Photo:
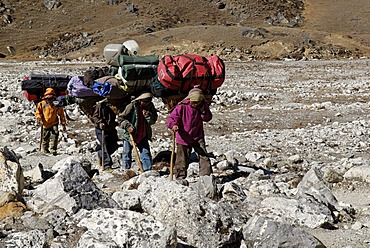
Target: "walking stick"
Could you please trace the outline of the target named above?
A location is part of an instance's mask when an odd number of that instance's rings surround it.
[[[104,160],[105,142],[105,134],[104,130],[105,126],[104,123],[100,123],[99,126],[102,131],[101,144],[101,157],[102,163],[101,161],[102,171],[104,171]],[[101,104],[107,100],[106,97],[105,99],[96,103],[96,107],[98,108],[99,116],[101,116],[104,120],[104,114],[102,113],[102,109]]]
[[[136,159],[140,169],[140,172],[143,173],[143,169],[139,154],[137,150],[137,148],[133,137],[131,133],[128,135],[130,135],[130,139],[134,150],[135,151]]]
[[[101,159],[102,171],[104,171],[104,154],[105,148],[104,150],[105,143],[104,145],[105,141],[104,143],[105,139],[105,133],[103,128],[102,130],[101,145],[101,154],[102,152]]]
[[[170,167],[170,179],[172,182],[173,178],[173,164],[175,149],[175,132],[171,131],[172,143],[172,150],[171,154]]]
[[[42,148],[43,135],[44,131],[43,124],[41,124],[41,131],[40,138],[39,149],[41,152]]]

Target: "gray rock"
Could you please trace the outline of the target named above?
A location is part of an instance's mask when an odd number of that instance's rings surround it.
[[[46,247],[47,243],[46,234],[39,230],[31,230],[29,231],[13,233],[9,235],[5,238],[0,241],[0,245],[4,247],[12,247],[33,248],[42,248]]]
[[[246,194],[241,187],[234,182],[227,182],[221,186],[220,191],[221,198],[224,200],[226,200],[226,199],[232,202],[241,202],[245,200],[247,196]]]
[[[30,180],[30,182],[34,184],[38,183],[42,183],[46,178],[43,177],[43,167],[41,163],[40,163],[33,168],[33,169],[26,171],[23,172],[25,178],[29,180]]]
[[[178,237],[187,243],[192,246],[201,247],[206,244],[210,247],[221,247],[227,244],[231,245],[240,242],[240,237],[238,234],[237,228],[233,226],[233,220],[229,218],[227,213],[214,202],[207,198],[200,196],[198,192],[189,187],[180,185],[175,182],[169,182],[159,178],[150,178],[139,185],[138,189],[142,194],[141,202],[143,210],[152,216],[157,220],[176,228]]]
[[[21,195],[24,188],[24,178],[22,169],[14,152],[10,150],[6,147],[1,150],[0,159],[0,191],[9,192],[15,192],[17,195]]]
[[[44,0],[44,3],[43,3],[45,7],[49,10],[55,9],[62,5],[60,1],[56,0]]]
[[[89,247],[89,245],[96,243],[104,247],[135,247],[139,248],[144,247],[176,247],[176,232],[174,228],[162,223],[150,216],[128,210],[108,209],[103,209],[99,210],[93,210],[91,211],[83,210],[74,216],[78,224],[78,226],[87,228],[89,232],[85,232],[79,241],[77,247]]]
[[[208,176],[200,176],[197,183],[194,185],[193,189],[197,191],[200,196],[206,197],[216,200],[218,196],[217,192],[217,188],[216,184],[215,179],[212,175]]]
[[[341,209],[338,202],[336,198],[328,187],[323,180],[323,173],[317,168],[311,168],[305,175],[297,187],[298,190],[297,195],[299,197],[311,197],[320,203],[323,204],[333,211]]]
[[[330,183],[338,183],[343,181],[344,179],[343,175],[342,175],[334,169],[329,168],[325,170],[324,171],[323,179],[327,182]]]
[[[2,16],[3,22],[7,24],[11,24],[13,21],[13,20],[12,16],[7,14],[3,14]],[[10,54],[13,55],[15,54]]]
[[[262,153],[256,152],[250,152],[245,155],[245,156],[247,160],[248,161],[252,162],[256,162],[261,159],[265,158],[265,157]]]
[[[117,202],[121,209],[128,210],[137,211],[141,211],[140,197],[140,193],[136,190],[124,190],[117,192],[113,193],[112,198],[114,200]]]
[[[344,178],[347,180],[358,180],[370,183],[370,166],[366,165],[362,165],[358,166],[355,166],[350,169],[344,174]]]
[[[313,228],[319,227],[324,225],[333,223],[333,218],[330,211],[327,207],[323,205],[319,205],[309,201],[303,198],[297,199],[291,199],[280,197],[268,197],[261,202],[259,208],[255,211],[254,215],[263,216],[279,222],[285,222],[294,225],[298,225]]]
[[[273,221],[263,217],[259,216],[255,216],[248,220],[248,221],[243,228],[243,236],[246,243],[247,247],[264,248],[292,247],[301,248],[325,248],[325,246],[316,238],[300,228],[294,227],[291,225]]]
[[[52,178],[48,180],[37,188],[33,193],[33,198],[28,203],[34,210],[39,212],[51,205],[55,205],[64,209],[71,214],[76,212],[81,209],[110,208],[118,207],[117,203],[95,185],[80,163],[76,163],[70,160],[67,160],[66,164],[60,167],[60,171]]]

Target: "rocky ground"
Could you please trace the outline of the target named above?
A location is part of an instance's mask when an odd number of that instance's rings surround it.
[[[8,216],[0,221],[2,246],[21,242],[25,248],[33,237],[55,247],[64,239],[71,240],[70,247],[78,242],[80,246],[89,244],[91,237],[87,235],[99,230],[117,243],[128,244],[123,236],[121,241],[115,239],[123,233],[133,237],[142,237],[129,228],[131,218],[142,219],[141,212],[157,223],[162,238],[168,237],[169,227],[177,229],[177,242],[200,247],[245,247],[280,243],[285,236],[277,231],[285,229],[285,234],[293,234],[287,238],[290,242],[299,240],[301,247],[320,247],[314,237],[327,247],[368,247],[370,243],[369,131],[370,103],[369,59],[359,60],[259,62],[227,62],[227,78],[214,97],[211,109],[214,115],[213,120],[205,125],[208,150],[213,155],[214,182],[217,186],[213,190],[203,188],[210,185],[207,178],[197,177],[197,162],[193,163],[189,170],[190,187],[169,183],[166,168],[162,169],[159,174],[148,174],[139,177],[122,173],[118,170],[120,149],[115,156],[115,170],[101,172],[90,180],[83,179],[99,200],[92,201],[84,200],[85,208],[58,190],[47,193],[55,185],[73,183],[77,191],[73,191],[74,197],[84,195],[86,188],[78,185],[84,176],[75,167],[69,166],[64,159],[74,155],[96,170],[95,139],[92,126],[75,105],[67,106],[67,112],[74,121],[68,122],[68,131],[61,136],[59,156],[43,156],[38,153],[40,131],[34,120],[34,105],[26,101],[20,89],[20,79],[31,72],[79,75],[91,64],[49,63],[42,62],[1,64],[1,146],[7,146],[20,156],[19,163],[30,181],[23,193],[29,211],[23,211],[19,220],[2,208],[1,214]],[[160,118],[154,126],[154,139],[151,144],[153,156],[171,150],[170,134],[164,123],[168,112],[159,98],[154,102],[160,113]],[[52,223],[50,216],[54,211],[46,210],[43,201],[52,202],[70,216]],[[125,227],[121,232],[103,229],[96,222],[105,220]],[[192,214],[185,218],[168,204],[174,200]],[[203,228],[205,234],[221,241],[217,244],[212,243],[196,232],[197,228]],[[109,214],[104,212],[103,202],[113,209],[130,209],[130,213],[115,211]],[[94,221],[87,216],[86,209],[93,209],[95,215],[101,217]],[[80,179],[64,178],[65,172],[80,175]],[[54,234],[43,236],[35,230],[53,230]],[[46,172],[51,174],[61,171],[56,176],[44,182]],[[60,228],[67,223],[72,230],[68,234]],[[192,211],[206,211],[197,221],[192,218],[200,213]],[[39,170],[45,172],[37,182],[35,174]],[[152,238],[153,233],[148,232],[148,243],[155,244]],[[42,220],[48,220],[49,225],[35,226]],[[98,239],[99,244],[109,245],[108,240]],[[131,240],[133,247],[140,247],[140,242]],[[273,229],[267,231],[262,228],[263,223]],[[198,205],[193,202],[199,202],[205,209],[197,210]],[[256,235],[266,232],[271,238]],[[25,219],[37,218],[31,224]],[[127,223],[118,222],[115,218],[124,219]],[[222,227],[212,226],[219,221]],[[140,199],[139,207],[133,199]],[[73,222],[88,229],[80,229]],[[204,230],[203,221],[209,221]],[[63,201],[55,198],[59,193]],[[157,199],[169,199],[159,203]],[[192,195],[201,195],[196,200]],[[76,209],[81,209],[78,216]],[[196,228],[188,229],[193,224]]]
[[[370,86],[369,63],[370,49],[368,0],[242,1],[186,1],[154,0],[24,1],[2,0],[0,4],[0,144],[1,148],[0,193],[0,247],[87,247],[93,244],[103,247],[275,247],[370,247],[370,189],[369,148]],[[212,156],[213,177],[197,177],[197,161],[189,167],[189,188],[169,181],[167,167],[158,166],[158,171],[138,175],[137,167],[129,173],[120,171],[120,148],[115,155],[115,169],[103,172],[96,165],[94,128],[75,104],[65,108],[72,119],[60,140],[60,153],[56,156],[43,156],[38,152],[40,131],[34,120],[34,105],[28,102],[21,91],[20,80],[29,73],[81,75],[90,65],[104,65],[103,49],[106,44],[119,43],[130,39],[136,40],[140,46],[140,54],[173,55],[184,53],[217,54],[226,61],[227,71],[226,81],[214,97],[211,108],[214,119],[205,125],[208,149]],[[151,144],[153,157],[171,152],[171,136],[164,124],[168,113],[161,99],[153,99],[160,113],[158,122],[154,126],[154,138]],[[18,188],[22,184],[19,173],[20,166],[26,178],[24,191]],[[81,167],[88,171],[100,171],[90,179]],[[5,146],[17,155],[7,154]]]

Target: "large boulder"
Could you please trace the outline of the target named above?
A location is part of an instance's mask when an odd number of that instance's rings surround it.
[[[81,237],[78,243],[77,247],[129,247],[133,248],[152,247],[162,247],[175,248],[177,244],[176,237],[176,230],[168,225],[164,224],[150,216],[128,210],[108,209],[102,209],[93,211],[82,210],[75,215],[75,220],[78,222],[78,226],[86,228],[88,230]]]
[[[9,192],[14,192],[18,197],[22,194],[24,187],[24,178],[21,166],[20,167],[19,161],[17,157],[14,152],[10,150],[6,147],[0,150],[0,191]]]
[[[53,177],[49,179],[39,186],[37,188],[33,193],[33,197],[27,202],[30,208],[34,209],[37,212],[41,212],[51,205],[55,205],[66,210],[70,214],[76,213],[81,209],[86,209],[90,210],[98,208],[119,208],[116,202],[104,192],[97,187],[83,168],[80,162],[72,159],[67,159],[64,165],[60,167],[59,172]]]
[[[323,204],[333,211],[335,210],[339,210],[340,208],[338,201],[324,181],[323,178],[323,173],[317,168],[313,167],[306,173],[302,180],[297,187],[298,190],[297,195],[299,197],[309,197],[315,199],[318,203]]]
[[[273,221],[261,216],[255,216],[248,220],[248,221],[243,228],[243,233],[244,239],[247,244],[247,247],[262,248],[294,247],[297,248],[326,248],[320,241],[310,234],[300,228],[294,227],[288,224]]]
[[[330,210],[326,206],[322,204],[318,204],[309,200],[305,198],[293,199],[282,197],[268,197],[261,201],[260,206],[255,212],[254,215],[263,216],[279,222],[285,222],[290,224],[295,225],[303,226],[311,228],[315,228],[329,224],[333,224],[333,218]]]
[[[193,188],[181,185],[173,181],[168,181],[168,179],[158,178],[151,177],[141,183],[138,188],[141,196],[140,200],[143,211],[149,214],[159,221],[168,225],[176,228],[178,238],[191,246],[200,247],[223,247],[236,245],[240,244],[241,238],[240,230],[234,223],[234,221],[229,212],[230,208],[218,204],[204,195],[204,187],[198,188],[198,184],[195,184]]]

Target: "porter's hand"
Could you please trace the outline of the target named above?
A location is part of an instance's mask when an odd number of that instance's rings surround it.
[[[178,125],[174,125],[172,128],[173,133],[174,132],[177,132],[179,128]]]

